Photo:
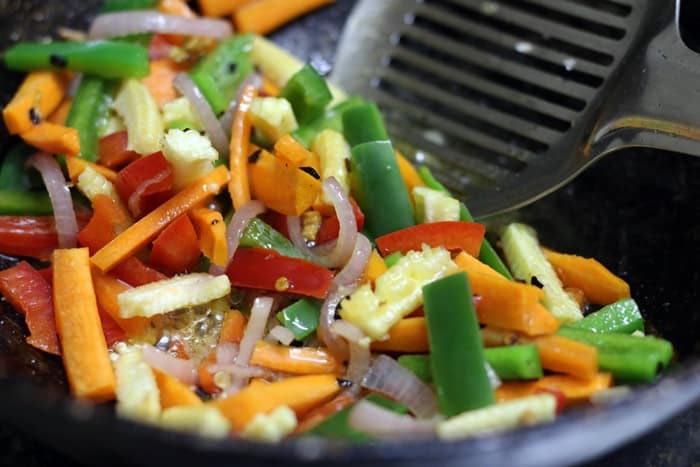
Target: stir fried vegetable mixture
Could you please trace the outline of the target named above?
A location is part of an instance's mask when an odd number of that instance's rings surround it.
[[[423,167],[415,169],[392,145],[376,105],[333,88],[310,65],[303,65],[259,35],[325,1],[200,1],[201,17],[180,0],[147,1],[111,0],[87,32],[69,41],[18,44],[3,53],[6,67],[28,72],[12,100],[3,109],[4,124],[23,140],[3,158],[0,171],[0,252],[26,259],[0,273],[0,293],[27,320],[28,344],[62,358],[73,397],[100,403],[115,401],[118,416],[164,427],[218,437],[234,436],[264,441],[315,435],[362,441],[385,438],[435,437],[451,440],[552,420],[565,408],[610,394],[612,386],[653,382],[673,356],[670,342],[643,334],[644,322],[627,284],[594,259],[544,249],[532,227],[515,223],[500,231],[499,251],[485,239],[485,227]],[[232,14],[238,31],[234,35],[230,21],[210,17]]]

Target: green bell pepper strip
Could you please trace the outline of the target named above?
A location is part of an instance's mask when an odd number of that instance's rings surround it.
[[[369,442],[375,440],[371,436],[354,429],[349,424],[349,413],[353,406],[351,405],[335,413],[304,434],[321,436],[325,438],[340,439],[356,442]],[[374,403],[384,408],[402,415],[408,413],[408,408],[403,405],[378,394],[373,393],[363,399]]]
[[[489,241],[485,238],[482,243],[479,255],[480,260],[491,267],[509,280],[513,280],[512,276],[502,260]],[[417,171],[423,182],[430,188],[438,190],[452,196],[450,192],[433,176],[429,168],[425,166],[420,166]],[[473,217],[464,203],[460,201],[460,220],[472,222],[474,221]]]
[[[306,64],[301,69],[291,76],[285,85],[281,90],[278,97],[287,99],[291,105],[298,123],[303,124],[312,121],[322,115],[327,105],[332,101],[332,95],[325,80],[310,64]]]
[[[346,139],[351,147],[364,143],[376,141],[383,141],[389,139],[383,120],[382,116],[377,106],[371,102],[366,104],[355,106],[343,112],[343,132]]]
[[[673,355],[673,348],[670,342],[662,339],[649,336],[639,337],[626,334],[614,333],[605,334],[564,326],[556,332],[560,335],[596,347],[598,351],[599,369],[612,373],[616,381],[622,381],[634,383],[650,382],[654,380],[660,368],[668,365]]]
[[[102,7],[101,12],[104,13],[122,11],[144,9],[154,9],[158,3],[158,0],[106,0]]]
[[[277,317],[281,324],[292,332],[296,340],[300,341],[304,339],[315,332],[319,324],[320,310],[322,305],[321,301],[308,298],[302,298],[294,303],[286,307],[277,313]]]
[[[71,104],[70,110],[66,120],[66,126],[77,129],[80,140],[80,152],[78,156],[91,162],[95,162],[98,156],[99,128],[103,125],[109,114],[108,101],[105,94],[107,86],[105,80],[94,76],[84,75]]]
[[[543,376],[543,371],[537,348],[534,344],[484,348],[484,356],[486,361],[500,378],[504,380],[522,380],[537,379]],[[430,355],[401,355],[398,359],[399,363],[416,374],[423,381],[429,383],[433,381]]]
[[[644,331],[644,321],[636,302],[631,298],[623,298],[623,299],[603,307],[580,320],[566,325],[566,327],[586,330],[598,333],[620,333],[629,334],[635,331]]]
[[[33,191],[23,190],[21,191],[0,189],[0,215],[50,215],[53,213],[52,206],[49,196],[45,191]]]
[[[253,35],[247,34],[234,36],[219,43],[216,49],[197,63],[188,74],[198,87],[209,103],[215,115],[220,115],[226,111],[243,81],[247,76],[253,73],[254,69],[251,58],[251,52],[253,45]]]
[[[448,417],[495,403],[494,394],[486,371],[484,351],[467,273],[462,272],[444,277],[422,287],[428,340],[431,351],[431,367],[441,413]]]
[[[414,225],[414,219],[412,207],[405,184],[401,175],[392,145],[389,141],[375,141],[358,145],[352,148],[351,155],[351,178],[352,192],[365,215],[365,228],[373,238]]]
[[[311,121],[299,126],[296,130],[292,131],[291,134],[297,141],[304,145],[307,149],[311,147],[313,139],[322,131],[326,129],[331,129],[343,133],[343,113],[349,109],[365,103],[363,98],[356,96],[352,96],[347,99],[328,109],[321,115]]]
[[[243,231],[238,244],[243,247],[257,247],[273,249],[285,256],[302,259],[309,260],[310,258],[296,248],[292,242],[271,226],[258,218],[253,218]]]
[[[403,255],[399,250],[388,255],[383,258],[385,265],[389,268],[391,267],[399,261]]]
[[[25,168],[25,163],[27,159],[35,150],[21,142],[11,148],[4,157],[0,166],[0,190],[13,190],[22,191],[31,188],[31,182],[29,178],[29,172]]]
[[[90,74],[104,78],[141,78],[149,74],[149,65],[148,52],[145,47],[131,43],[116,41],[101,40],[97,41],[37,43],[19,43],[6,50],[3,57],[5,63],[8,68],[19,71],[28,71],[40,69],[51,69],[58,70],[63,69]]]

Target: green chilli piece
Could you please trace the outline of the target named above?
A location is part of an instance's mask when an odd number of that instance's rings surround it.
[[[397,251],[397,252],[392,253],[383,258],[385,265],[389,268],[391,267],[399,261],[403,255],[402,256],[401,252]]]
[[[389,137],[384,124],[382,116],[377,106],[371,102],[363,105],[354,106],[343,113],[343,132],[346,139],[351,147],[364,143],[388,140]]]
[[[619,382],[640,383],[648,383],[653,381],[661,368],[668,366],[673,354],[672,344],[666,340],[650,336],[636,336],[618,333],[598,333],[563,325],[557,332],[559,335],[596,347],[598,351],[598,362],[601,370],[611,372],[615,380]]]
[[[109,98],[106,93],[108,87],[113,87],[104,80],[94,76],[84,75],[73,99],[66,121],[66,126],[77,129],[80,140],[80,152],[78,156],[93,163],[98,159],[99,130],[105,123],[109,114]]]
[[[287,99],[291,105],[298,123],[303,124],[310,122],[322,115],[327,105],[332,101],[332,95],[325,80],[310,64],[306,64],[290,78],[280,92],[278,97]]]
[[[392,144],[387,140],[363,143],[353,147],[351,151],[351,176],[352,192],[356,195],[356,199],[365,215],[365,228],[372,238],[414,225],[414,219],[412,207],[405,184],[401,175],[394,153]]]
[[[226,111],[243,81],[247,76],[253,73],[254,69],[251,58],[251,52],[253,45],[253,34],[244,34],[234,36],[219,43],[216,49],[197,63],[189,73],[191,78],[195,83],[211,106],[214,113],[220,115]]]
[[[431,354],[431,368],[441,413],[448,417],[493,404],[495,400],[487,372],[483,346],[472,298],[471,288],[465,271],[436,280],[422,288],[426,323]]]
[[[44,191],[31,191],[25,190],[21,191],[0,189],[0,215],[51,215],[53,212],[52,205],[48,194]]]
[[[239,241],[240,246],[245,247],[256,247],[273,249],[285,256],[309,260],[309,258],[295,247],[292,242],[279,232],[268,224],[258,218],[253,218],[243,231]]]
[[[512,275],[490,242],[485,238],[482,243],[479,255],[480,260],[491,267],[509,280],[513,280]],[[420,177],[425,184],[430,188],[442,191],[448,195],[452,196],[448,189],[435,178],[427,166],[420,166],[417,170]],[[475,220],[464,203],[460,201],[460,220],[472,222]]]
[[[509,346],[484,348],[484,354],[485,360],[493,369],[500,379],[507,380],[524,380],[537,379],[543,376],[543,371],[536,344],[526,344]],[[430,355],[402,355],[398,357],[398,362],[418,376],[423,381],[429,383],[433,382]]]
[[[25,167],[26,160],[36,150],[22,142],[19,142],[10,149],[5,155],[0,166],[0,190],[24,191],[32,187],[30,176],[30,172]]]
[[[300,341],[304,339],[315,332],[319,324],[320,310],[322,305],[321,301],[308,298],[302,298],[294,303],[286,307],[277,313],[277,317],[281,324],[292,332],[296,340]]]
[[[5,51],[3,58],[5,63],[8,68],[19,71],[29,71],[42,69],[67,70],[89,74],[103,78],[142,78],[149,74],[149,66],[148,49],[138,44],[119,41],[104,40],[68,42],[34,43],[25,42],[14,45]]]
[[[291,135],[308,149],[311,145],[315,136],[325,129],[331,129],[343,134],[343,113],[356,106],[366,103],[360,96],[352,96],[347,99],[328,109],[321,115],[309,122],[302,124],[295,130],[291,132]]]
[[[145,9],[154,9],[158,3],[158,0],[106,0],[103,5],[101,11],[103,13],[122,11]]]
[[[605,306],[594,312],[589,314],[579,321],[565,325],[568,327],[587,330],[592,332],[601,333],[623,333],[628,334],[638,331],[644,331],[644,321],[637,304],[633,298],[624,298]]]

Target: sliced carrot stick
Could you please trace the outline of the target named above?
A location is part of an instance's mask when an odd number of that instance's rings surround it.
[[[273,81],[264,75],[262,78],[262,85],[260,90],[260,94],[264,96],[269,96],[274,97],[278,96],[281,90],[279,86]]]
[[[177,94],[173,82],[176,75],[185,69],[175,62],[169,59],[150,60],[149,70],[149,74],[145,77],[141,79],[141,83],[145,84],[155,101],[160,106],[176,98]]]
[[[198,386],[207,393],[212,395],[220,393],[222,390],[216,383],[214,379],[215,374],[208,368],[217,362],[216,348],[212,350],[199,364],[197,368],[198,378]]]
[[[568,374],[583,379],[591,379],[598,373],[598,356],[596,348],[558,335],[549,335],[537,337],[531,340],[536,344],[543,368],[556,372]]]
[[[20,137],[28,144],[43,151],[54,154],[64,154],[70,156],[77,156],[80,151],[80,142],[77,129],[56,124],[46,121],[33,126],[24,132],[20,133]]]
[[[39,121],[49,116],[59,105],[63,99],[68,85],[68,80],[65,74],[47,71],[34,71],[27,75],[12,99],[3,110],[3,118],[10,134],[16,134],[23,133],[29,130]]]
[[[544,252],[547,259],[553,266],[564,286],[581,289],[589,302],[598,305],[606,305],[630,296],[630,287],[624,280],[614,274],[594,258],[586,258],[581,256],[561,253],[545,249]]]
[[[53,295],[57,328],[62,349],[62,357],[72,394],[78,398],[102,402],[113,398],[116,382],[101,324],[91,276],[89,252],[87,248],[56,249],[52,256],[53,278]]]
[[[458,255],[453,258],[453,260],[460,268],[468,273],[476,272],[507,280],[506,278],[488,265],[471,255],[463,251],[461,251]]]
[[[80,174],[84,171],[87,166],[91,167],[106,178],[113,183],[117,180],[118,173],[100,164],[93,163],[79,157],[70,156],[66,158],[66,164],[69,176],[74,183],[76,182]]]
[[[313,205],[321,192],[321,181],[308,173],[263,149],[249,162],[250,190],[254,198],[261,201],[272,210],[287,215],[299,216]]]
[[[244,333],[247,322],[245,315],[240,311],[236,309],[231,309],[225,316],[222,325],[218,342],[221,343],[240,343]]]
[[[344,370],[344,365],[329,352],[323,348],[309,347],[293,347],[274,344],[263,341],[257,341],[251,359],[251,364],[291,374],[301,375],[318,374],[341,374]]]
[[[186,385],[170,375],[152,367],[152,369],[160,395],[160,403],[163,410],[176,406],[192,406],[203,405],[202,400]]]
[[[254,32],[261,35],[264,35],[294,19],[317,8],[333,3],[333,0],[297,0],[293,1],[285,0],[259,0],[252,2],[247,2],[233,11],[233,20],[238,32]]]
[[[204,255],[214,264],[225,267],[228,260],[228,246],[226,236],[226,225],[220,212],[205,207],[193,209],[190,213],[197,235],[200,249]]]
[[[309,412],[299,421],[297,426],[294,431],[294,434],[300,434],[312,429],[323,421],[358,400],[356,392],[345,391],[339,394],[334,398],[326,403],[317,407]]]
[[[59,125],[65,125],[72,103],[72,98],[64,98],[56,109],[48,116],[47,120],[52,123]]]
[[[157,9],[162,13],[170,14],[184,17],[189,18],[193,18],[197,16],[197,15],[189,6],[185,0],[159,0]]]
[[[388,269],[384,260],[374,248],[371,254],[366,268],[363,275],[364,280],[372,283],[373,284],[380,275],[387,271]]]
[[[119,314],[119,306],[117,300],[117,295],[122,292],[129,289],[129,286],[110,275],[93,268],[92,271],[92,280],[98,305],[103,310],[124,330],[129,337],[140,336],[146,333],[150,326],[150,319],[141,317],[127,318],[121,318]]]
[[[267,384],[252,384],[233,395],[212,402],[232,424],[233,429],[240,432],[258,414],[266,414],[281,406],[289,406],[299,418],[313,408],[331,399],[339,392],[340,388],[335,375],[326,374],[322,375],[308,375],[292,377]]]
[[[401,175],[405,183],[409,193],[411,193],[414,187],[425,186],[425,184],[418,174],[414,166],[402,153],[395,149],[395,153]]]
[[[587,400],[595,393],[609,388],[612,384],[612,375],[609,373],[598,373],[593,377],[586,380],[567,375],[548,375],[535,381],[521,382],[523,381],[504,381],[495,391],[496,400],[498,403],[529,396],[539,391],[549,389],[553,389],[561,391],[565,396],[568,404],[581,402]]]
[[[198,3],[200,10],[204,16],[213,17],[218,17],[228,15],[232,13],[243,4],[251,2],[251,0],[198,0]]]
[[[250,137],[252,125],[249,111],[253,100],[257,95],[257,89],[252,84],[244,86],[240,93],[239,102],[233,121],[231,131],[231,137],[229,150],[229,166],[231,173],[231,177],[229,185],[229,190],[234,209],[238,209],[251,199],[250,189],[248,177],[248,156],[250,148]]]
[[[388,335],[388,339],[379,341],[373,341],[370,348],[374,351],[384,351],[395,352],[416,353],[427,352],[429,349],[427,330],[424,317],[412,317],[402,319],[389,329]]]
[[[92,258],[92,263],[105,273],[121,261],[132,255],[151,240],[174,219],[219,193],[229,180],[229,173],[225,166],[219,166],[204,177],[193,182],[163,204],[159,206],[119,235],[98,251]]]
[[[308,150],[293,137],[288,133],[277,140],[274,145],[274,154],[284,159],[299,167],[310,167],[320,174],[320,161],[318,155]]]

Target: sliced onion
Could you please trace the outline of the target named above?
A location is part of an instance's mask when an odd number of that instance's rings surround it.
[[[437,412],[437,400],[432,389],[409,370],[400,365],[396,360],[385,355],[380,355],[373,362],[363,382],[364,387],[383,394],[405,405],[418,417],[427,418],[434,416]]]
[[[331,200],[339,221],[339,232],[338,237],[331,249],[327,252],[322,252],[318,247],[313,249],[308,247],[301,231],[300,221],[299,217],[288,217],[288,229],[292,242],[303,251],[312,256],[313,261],[328,268],[335,268],[344,265],[352,254],[358,232],[356,220],[347,194],[335,178],[331,176],[326,178],[322,184],[325,196]]]
[[[127,11],[121,12],[105,13],[97,16],[91,25],[89,32],[89,39],[101,39],[134,34],[151,32],[191,36],[210,37],[220,39],[232,36],[233,30],[230,22],[221,19],[203,18],[188,18],[176,15],[166,14],[154,11]]]
[[[348,342],[349,352],[349,358],[345,378],[346,379],[353,382],[353,386],[349,389],[354,392],[360,390],[362,381],[366,374],[370,366],[371,358],[371,352],[367,342],[362,342],[365,337],[362,331],[356,326],[344,320],[336,320],[331,327],[331,331],[337,335],[343,338]]]
[[[181,72],[176,75],[173,82],[174,87],[187,99],[192,106],[194,111],[197,115],[202,123],[204,130],[210,139],[214,147],[221,156],[227,157],[229,153],[229,149],[228,138],[221,125],[215,115],[210,105],[198,87],[186,72]]]
[[[142,349],[144,361],[151,366],[172,376],[182,382],[189,385],[193,385],[197,383],[197,371],[195,362],[188,360],[178,358],[168,353],[146,344]]]
[[[278,342],[283,345],[288,346],[294,341],[295,337],[292,331],[285,327],[280,325],[275,325],[270,331],[268,335],[274,342]]]
[[[368,239],[362,234],[357,234],[355,245],[351,258],[343,268],[334,278],[327,296],[321,308],[319,327],[319,335],[330,352],[340,360],[348,360],[349,352],[347,344],[330,329],[335,319],[335,311],[342,298],[354,291],[362,274],[365,269],[371,253],[371,245]]]
[[[45,153],[34,153],[27,161],[27,165],[36,168],[40,173],[45,186],[48,192],[54,214],[56,231],[58,238],[58,244],[60,248],[71,248],[77,245],[78,224],[69,188],[62,171],[56,159],[50,155]]]
[[[226,111],[219,119],[220,124],[228,138],[230,138],[233,121],[234,118],[239,105],[241,91],[246,87],[252,85],[257,89],[260,90],[262,86],[262,77],[257,73],[253,73],[245,78],[237,90],[234,98],[230,103]]]
[[[268,319],[271,312],[274,300],[270,297],[257,297],[254,301],[248,322],[241,341],[238,354],[236,358],[235,365],[239,367],[246,367],[250,362],[253,352],[256,343],[263,339]],[[235,375],[231,385],[232,388],[241,388],[247,384],[248,378]]]
[[[349,413],[348,423],[352,428],[380,439],[397,439],[434,437],[436,433],[436,422],[432,420],[419,420],[407,415],[402,415],[383,408],[369,401],[361,400],[355,404]]]

